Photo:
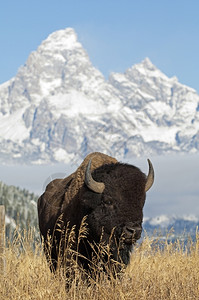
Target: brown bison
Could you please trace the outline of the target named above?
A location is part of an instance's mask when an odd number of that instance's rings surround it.
[[[79,261],[85,269],[89,269],[89,263],[93,254],[93,244],[97,245],[102,239],[105,244],[110,243],[110,234],[114,241],[111,245],[111,251],[113,259],[119,261],[123,261],[126,265],[129,260],[129,253],[133,244],[140,238],[142,230],[143,208],[145,201],[146,193],[152,186],[154,179],[154,169],[149,159],[149,171],[147,176],[136,167],[131,165],[120,163],[114,158],[98,152],[89,154],[75,172],[66,178],[62,179],[56,179],[48,184],[45,191],[38,200],[38,211],[40,232],[44,239],[45,247],[45,252],[50,259],[52,268],[57,269],[58,253],[63,256],[64,252],[64,245],[61,240],[65,238],[63,233],[67,226],[75,228],[77,235],[82,219],[87,216],[86,220],[88,231],[87,236],[79,246],[78,251],[81,257]],[[51,249],[49,245],[48,235],[52,237]],[[62,221],[59,223],[60,216]]]

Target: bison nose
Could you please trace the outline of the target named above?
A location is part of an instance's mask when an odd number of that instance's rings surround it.
[[[125,226],[124,227],[124,242],[128,244],[131,244],[140,238],[141,236],[142,229],[141,226],[135,225],[130,223]]]

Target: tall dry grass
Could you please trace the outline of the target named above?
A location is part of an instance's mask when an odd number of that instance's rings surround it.
[[[24,235],[17,233],[12,243],[7,245],[5,253],[6,257],[6,274],[0,278],[0,299],[22,299],[26,300],[31,299],[40,299],[44,300],[53,299],[86,299],[90,300],[105,299],[113,300],[126,299],[140,300],[145,299],[149,300],[170,299],[191,299],[199,299],[199,237],[196,232],[196,241],[189,240],[188,245],[185,245],[179,241],[172,243],[159,241],[155,242],[147,238],[143,241],[142,245],[136,247],[132,254],[130,264],[115,278],[109,274],[102,272],[100,267],[96,266],[95,275],[95,280],[89,277],[82,279],[82,272],[75,264],[75,277],[69,290],[66,290],[66,284],[63,272],[60,271],[55,274],[51,274],[39,242],[33,244],[34,234],[30,232]]]

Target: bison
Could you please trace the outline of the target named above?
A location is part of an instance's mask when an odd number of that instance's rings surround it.
[[[58,259],[58,255],[64,255],[65,248],[64,243],[60,240],[66,240],[66,228],[74,228],[77,235],[83,218],[87,215],[86,220],[88,232],[86,237],[77,249],[80,256],[78,262],[82,265],[84,269],[89,269],[89,262],[92,258],[94,248],[90,245],[97,245],[101,240],[106,246],[110,241],[110,235],[115,240],[111,243],[110,250],[113,260],[120,261],[128,265],[132,245],[141,237],[143,214],[143,208],[145,201],[146,193],[152,186],[154,179],[154,172],[152,164],[148,159],[149,171],[147,176],[139,169],[135,166],[118,162],[115,158],[96,152],[88,155],[76,171],[69,176],[63,179],[55,179],[48,184],[45,191],[38,200],[38,210],[39,226],[41,234],[44,240],[44,247],[48,260],[50,255],[51,268],[56,271]],[[49,235],[51,238],[51,243],[49,243]]]

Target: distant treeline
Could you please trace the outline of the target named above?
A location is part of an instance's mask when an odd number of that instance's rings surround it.
[[[5,205],[6,217],[6,236],[12,236],[15,229],[20,231],[24,229],[26,230],[34,227],[38,230],[37,211],[37,201],[38,197],[33,193],[29,192],[28,190],[22,189],[18,187],[13,186],[9,186],[4,183],[0,181],[0,205]]]

